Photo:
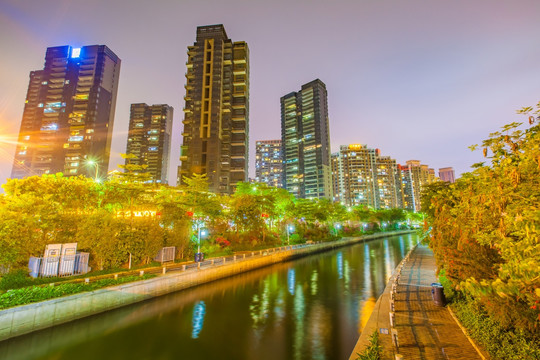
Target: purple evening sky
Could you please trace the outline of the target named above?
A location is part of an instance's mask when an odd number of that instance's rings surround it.
[[[125,152],[130,103],[142,102],[150,104],[167,103],[175,108],[170,182],[174,185],[179,154],[187,49],[195,40],[196,26],[223,23],[232,41],[247,40],[251,51],[250,128],[250,176],[254,176],[254,145],[256,140],[280,138],[280,97],[319,77],[328,88],[332,152],[344,144],[361,143],[373,147],[403,163],[409,159],[417,159],[434,168],[453,166],[457,174],[468,171],[470,165],[482,159],[480,152],[472,152],[466,147],[479,142],[508,122],[525,120],[514,113],[516,109],[537,103],[540,97],[540,0],[400,0],[290,1],[234,0],[107,1],[67,0],[0,0],[0,183],[10,176],[14,147],[21,120],[30,71],[43,68],[45,49],[50,46],[106,44],[122,59],[110,169],[116,168],[121,159],[119,154]]]

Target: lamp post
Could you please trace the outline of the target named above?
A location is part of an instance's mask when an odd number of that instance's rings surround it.
[[[201,248],[200,250],[201,238],[207,235],[207,230],[201,227],[202,224],[204,224],[200,221],[197,221],[197,230],[198,248],[196,257],[196,261],[202,261]]]
[[[289,246],[290,244],[290,232],[293,231],[294,231],[294,227],[291,225],[287,225],[287,242]]]
[[[98,177],[99,165],[97,161],[93,160],[89,160],[88,159],[87,164],[95,167],[95,181],[98,182]]]

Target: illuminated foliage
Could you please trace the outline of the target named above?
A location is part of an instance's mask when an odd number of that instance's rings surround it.
[[[424,207],[430,227],[430,244],[434,251],[439,265],[455,288],[464,292],[480,302],[487,312],[507,327],[517,327],[538,330],[540,315],[540,126],[537,122],[540,109],[540,103],[533,117],[533,108],[527,108],[519,111],[533,120],[527,130],[519,130],[522,124],[514,123],[504,126],[501,132],[492,133],[482,144],[484,154],[490,160],[490,164],[476,164],[473,172],[465,174],[454,184],[438,183],[429,186],[425,194]]]

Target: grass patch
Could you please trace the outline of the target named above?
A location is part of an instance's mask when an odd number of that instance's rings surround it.
[[[379,335],[376,329],[370,337],[370,343],[362,353],[357,353],[358,357],[355,360],[377,360],[381,359],[382,348],[379,343]]]
[[[103,279],[88,283],[79,283],[75,284],[71,283],[61,284],[54,286],[35,286],[9,290],[0,296],[0,310],[8,308],[51,299],[68,295],[76,294],[82,292],[91,291],[106,287],[135,281],[148,279],[157,276],[155,275],[146,274],[142,276],[129,276],[116,279]]]

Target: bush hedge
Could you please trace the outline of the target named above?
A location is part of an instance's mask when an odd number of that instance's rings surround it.
[[[487,351],[493,359],[516,360],[525,360],[540,359],[540,334],[529,332],[521,328],[505,328],[485,311],[479,303],[471,299],[461,298],[456,297],[456,301],[450,306],[459,319],[463,326],[467,328],[470,336],[474,339]]]
[[[50,299],[98,289],[106,287],[140,280],[149,279],[157,275],[146,274],[142,276],[127,276],[116,279],[103,279],[90,283],[79,283],[75,284],[71,283],[62,284],[54,286],[33,286],[24,288],[9,290],[0,296],[0,310],[16,306],[48,300]]]

